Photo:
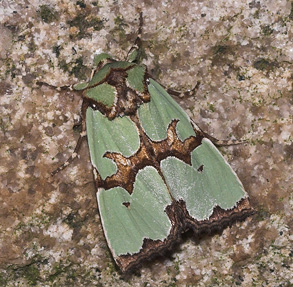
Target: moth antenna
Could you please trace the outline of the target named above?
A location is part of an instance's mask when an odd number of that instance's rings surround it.
[[[142,34],[143,20],[143,12],[140,12],[139,15],[139,30],[138,28],[137,38],[140,38],[141,39]]]
[[[139,14],[139,27],[137,32],[137,36],[133,46],[130,49],[127,54],[126,60],[130,62],[140,62],[140,60],[142,53],[142,43],[141,39],[142,35],[143,19],[143,14],[141,11]]]

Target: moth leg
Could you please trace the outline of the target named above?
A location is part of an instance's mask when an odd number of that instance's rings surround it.
[[[143,14],[141,11],[139,14],[139,26],[136,39],[133,46],[132,46],[128,52],[126,57],[126,61],[138,63],[141,62],[141,59],[143,55],[142,48],[142,43],[141,38],[143,23]]]
[[[197,81],[196,85],[190,90],[184,91],[186,92],[181,92],[173,90],[174,89],[169,89],[165,87],[162,85],[170,95],[177,97],[183,98],[187,98],[193,96],[197,93],[198,90],[200,85],[200,81]]]
[[[59,87],[49,84],[45,82],[39,81],[37,81],[36,84],[40,86],[45,86],[58,90],[58,91],[65,90],[73,91],[72,86],[72,85],[61,86]]]
[[[209,139],[210,139],[213,144],[217,147],[229,146],[245,144],[246,143],[248,143],[248,140],[220,140],[216,138],[211,136],[208,134],[204,132],[203,131],[204,136]]]
[[[248,143],[248,140],[220,140],[210,135],[202,130],[199,126],[199,125],[192,121],[191,122],[193,127],[196,134],[198,134],[202,137],[208,138],[216,147],[229,146],[238,145]]]
[[[86,132],[85,131],[80,133],[77,143],[73,152],[69,158],[60,166],[52,172],[51,171],[51,176],[53,176],[55,175],[67,167],[74,159],[78,157],[78,154],[80,150],[81,145],[83,140],[86,136]]]
[[[210,135],[202,130],[198,125],[193,122],[192,121],[193,127],[196,133],[200,133],[201,135],[202,136],[208,138],[214,145],[218,147],[227,146],[238,145],[243,144],[249,142],[246,140],[241,141],[237,140],[220,140]],[[198,90],[200,85],[200,82],[198,81],[192,90],[189,90],[185,92],[181,92],[175,91],[171,89],[168,89],[162,85],[167,91],[170,94],[176,97],[180,97],[181,98],[193,96],[197,93]]]
[[[81,131],[75,147],[73,152],[69,158],[60,166],[52,172],[51,171],[51,176],[53,176],[55,175],[64,169],[73,162],[74,159],[78,157],[78,154],[80,150],[83,140],[85,139],[87,134],[86,133],[85,116],[88,105],[89,104],[84,101],[83,100],[81,111],[82,114],[81,119],[77,125],[82,125],[82,131]]]
[[[51,176],[55,175],[64,169],[76,158],[77,158],[82,144],[83,139],[86,137],[86,128],[84,118],[85,120],[85,115],[88,104],[83,101],[82,106],[81,113],[81,117],[78,123],[73,126],[83,125],[82,126],[82,131],[81,131],[74,150],[70,157],[60,166],[58,168],[51,172]],[[53,85],[41,81],[37,81],[36,84],[40,86],[47,86],[47,87],[55,89],[59,91],[66,91],[76,92],[72,89],[72,85],[66,86],[57,87]]]

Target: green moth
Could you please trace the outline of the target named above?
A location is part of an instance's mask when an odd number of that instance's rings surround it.
[[[83,108],[86,119],[86,130],[91,159],[98,188],[97,193],[97,201],[105,236],[114,259],[122,271],[127,271],[133,268],[144,259],[171,246],[173,242],[179,239],[181,233],[189,229],[199,233],[207,229],[220,229],[237,219],[243,219],[252,212],[247,194],[237,176],[215,146],[191,120],[185,112],[159,84],[150,77],[145,66],[129,61],[117,61],[107,54],[103,53],[95,57],[94,61],[96,68],[94,75],[89,82],[75,85],[73,89],[82,91],[84,101]]]
[[[170,248],[172,244],[180,239],[180,235],[190,228],[197,234],[207,230],[221,229],[239,219],[243,219],[253,212],[246,192],[237,176],[209,138],[195,125],[184,111],[162,87],[148,74],[146,66],[136,63],[139,55],[137,48],[129,56],[127,61],[118,61],[106,53],[102,53],[94,58],[95,72],[89,82],[75,85],[74,89],[81,92],[83,97],[82,114],[85,119],[82,132],[75,151],[79,148],[81,140],[86,134],[90,152],[90,156],[97,186],[97,201],[104,232],[109,247],[115,261],[123,272],[131,270],[143,261],[155,254]],[[58,172],[77,156],[75,152],[68,161],[54,172]],[[142,26],[142,13],[139,21]],[[140,38],[135,42],[139,46]]]

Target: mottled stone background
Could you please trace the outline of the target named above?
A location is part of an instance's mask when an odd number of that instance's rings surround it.
[[[0,175],[0,286],[292,286],[292,207],[293,203],[292,192],[293,131],[292,64],[293,51],[292,36],[293,3],[285,0],[249,1],[220,0],[216,1],[189,0],[183,1],[123,1],[119,0],[83,1],[1,0],[0,5]],[[191,234],[184,235],[182,243],[171,252],[144,265],[133,276],[123,277],[116,268],[105,242],[97,209],[93,179],[86,141],[82,147],[79,159],[52,179],[49,174],[71,154],[80,132],[72,127],[78,122],[81,99],[77,94],[36,86],[36,80],[42,80],[57,86],[72,84],[90,77],[93,54],[106,51],[122,60],[135,39],[138,26],[138,7],[144,12],[143,44],[147,57],[145,61],[151,73],[165,86],[184,91],[200,80],[201,84],[195,97],[180,100],[181,105],[202,129],[219,139],[248,139],[248,144],[220,149],[241,179],[257,212],[254,216],[225,230],[220,234],[194,239]]]

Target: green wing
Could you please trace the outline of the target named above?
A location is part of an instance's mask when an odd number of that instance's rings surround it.
[[[211,216],[215,207],[218,206],[224,210],[234,208],[241,199],[247,196],[241,183],[237,176],[230,166],[212,143],[207,138],[203,138],[202,143],[191,152],[191,166],[175,157],[171,156],[161,161],[160,166],[169,191],[174,199],[184,201],[188,212],[196,221],[206,220]],[[183,110],[159,84],[151,79],[148,88],[151,95],[151,102],[140,107],[138,112],[141,124],[149,138],[156,140],[166,138],[166,131],[169,124],[174,118],[179,120],[177,127],[178,136],[182,140],[195,135],[189,118]]]
[[[196,138],[200,136],[195,132],[188,116],[161,86],[153,80],[149,80],[148,89],[151,98],[150,102],[140,105],[135,116],[136,120],[128,116],[118,117],[110,120],[100,112],[87,108],[87,130],[91,159],[93,165],[100,176],[100,187],[97,193],[97,199],[105,236],[114,258],[122,270],[126,270],[138,259],[141,254],[152,254],[156,252],[156,248],[169,246],[171,241],[178,237],[177,233],[184,229],[184,214],[188,214],[197,224],[203,221],[208,221],[216,207],[220,207],[223,211],[235,209],[239,202],[248,197],[235,173],[213,144],[206,138],[199,140],[197,146],[188,151],[190,158],[189,164],[180,159],[171,153],[171,146],[162,145],[164,158],[156,159],[151,151],[153,145],[160,145],[167,137],[167,129],[173,120],[177,120],[176,133],[181,142],[192,137]],[[119,153],[124,158],[123,165],[129,165],[134,174],[131,193],[119,185],[107,187],[107,179],[118,173],[118,168],[115,162],[104,156],[112,152]],[[142,153],[133,162],[128,158],[137,156],[141,148],[145,146],[145,160]],[[140,88],[138,84],[141,80],[140,76],[130,81],[130,85]],[[154,241],[154,245],[145,245],[146,240]],[[182,207],[181,202],[185,203],[186,210],[177,211]],[[139,134],[142,129],[147,137]],[[126,173],[124,180],[130,181]]]
[[[119,152],[125,156],[129,156],[135,153],[138,149],[140,144],[138,131],[134,123],[130,119],[129,117],[118,117],[112,120],[110,120],[100,112],[98,110],[94,111],[92,108],[88,108],[86,115],[87,134],[92,164],[97,170],[102,178],[103,179],[116,173],[117,169],[116,165],[112,160],[105,157],[104,156],[106,152]]]
[[[121,255],[138,253],[142,247],[144,239],[163,240],[168,236],[171,228],[171,224],[170,220],[165,212],[166,207],[172,203],[171,197],[169,196],[167,188],[158,172],[152,167],[148,166],[138,172],[135,180],[133,193],[131,195],[124,189],[120,187],[116,187],[108,190],[101,189],[97,194],[99,209],[105,234],[110,248],[113,254],[114,258]]]
[[[215,207],[218,206],[225,210],[234,208],[237,204],[246,194],[241,183],[233,170],[209,139],[204,138],[202,142],[192,153],[192,162],[191,166],[174,157],[169,157],[161,162],[161,167],[164,177],[172,195],[177,200],[182,200],[186,203],[186,207],[190,215],[197,221],[208,220],[212,214]]]

